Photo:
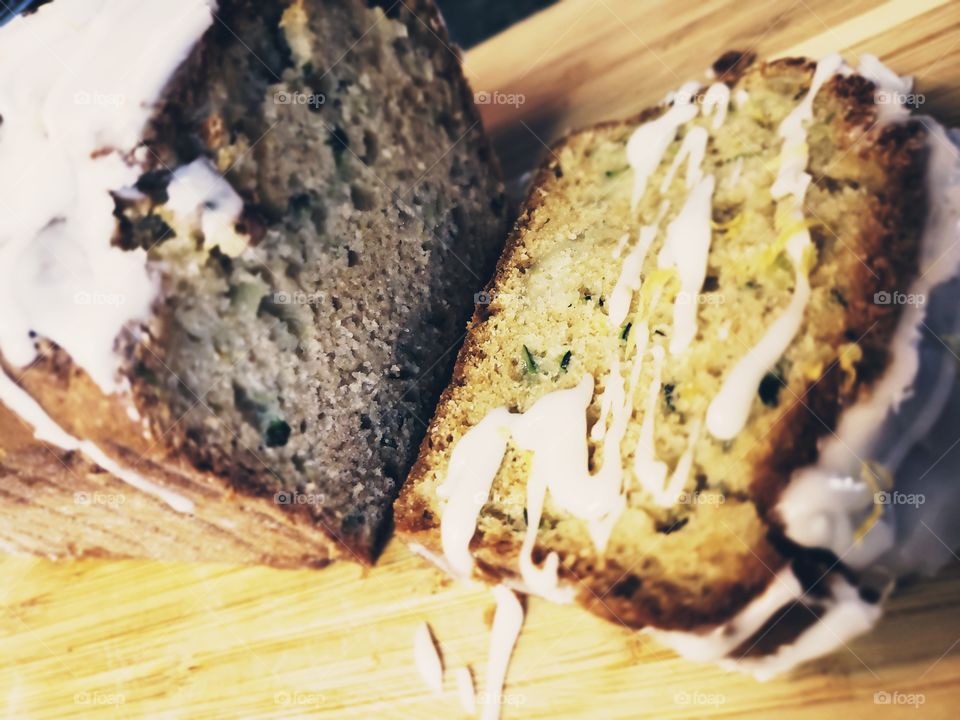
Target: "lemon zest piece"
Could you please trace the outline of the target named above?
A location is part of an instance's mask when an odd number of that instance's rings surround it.
[[[644,277],[640,290],[636,310],[633,316],[632,326],[637,329],[648,319],[654,308],[651,306],[656,292],[673,284],[671,296],[680,290],[680,278],[678,272],[673,268],[656,268]],[[639,333],[631,332],[632,341],[630,345],[634,348],[638,348],[642,340]],[[663,295],[658,299],[663,301]]]
[[[857,378],[857,370],[856,365],[863,357],[863,351],[859,344],[853,342],[844,344],[840,349],[838,356],[838,362],[844,376],[840,389],[842,393],[848,393],[852,390]]]
[[[635,315],[635,324],[642,322],[653,308],[648,307],[652,301],[653,296],[658,289],[665,288],[674,280],[678,292],[680,279],[678,272],[673,268],[659,268],[650,272],[642,284],[637,311]]]
[[[801,258],[801,269],[804,274],[809,275],[816,264],[818,256],[818,253],[815,245],[812,242],[805,246]],[[811,226],[809,223],[807,227]]]
[[[822,377],[824,365],[822,361],[809,365],[804,373],[806,379],[814,382],[818,380]]]
[[[801,220],[795,222],[781,230],[774,242],[768,246],[761,249],[756,253],[752,264],[758,274],[766,271],[774,264],[779,256],[785,251],[790,240],[796,234],[805,230],[809,227],[807,221]]]
[[[854,539],[858,544],[878,522],[883,513],[883,505],[877,502],[877,494],[888,491],[893,485],[893,477],[889,470],[880,463],[868,460],[863,462],[861,466],[861,479],[871,489],[873,496],[873,507],[871,511],[854,533]]]
[[[726,233],[730,235],[737,235],[742,229],[746,219],[746,213],[742,211],[736,214],[728,220],[724,222],[720,222],[711,220],[712,229],[717,232]]]

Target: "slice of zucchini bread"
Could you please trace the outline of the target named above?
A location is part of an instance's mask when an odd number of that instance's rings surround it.
[[[395,506],[395,526],[408,541],[458,574],[475,572],[560,601],[573,599],[628,626],[678,630],[722,628],[727,651],[750,639],[742,628],[722,625],[744,612],[747,622],[767,620],[802,594],[828,607],[828,589],[853,573],[826,550],[802,548],[785,536],[776,505],[793,472],[818,460],[818,439],[831,434],[844,408],[869,395],[886,368],[901,306],[876,300],[908,287],[915,275],[925,215],[926,129],[875,98],[879,85],[831,57],[818,63],[792,58],[754,65],[750,56],[733,53],[719,60],[708,88],[690,83],[638,118],[604,124],[573,134],[554,148],[538,175],[472,325],[410,477]],[[746,613],[762,597],[767,609]]]
[[[112,0],[54,1],[2,28],[4,51],[18,67],[38,66],[37,104],[65,100],[80,108],[73,128],[56,125],[43,142],[27,131],[32,117],[3,93],[1,149],[9,154],[18,140],[75,163],[37,163],[32,179],[66,187],[65,175],[86,196],[83,208],[60,208],[34,191],[6,196],[26,208],[2,259],[5,273],[17,290],[43,274],[29,292],[51,296],[47,315],[12,294],[0,321],[0,350],[8,375],[1,400],[36,428],[39,439],[85,455],[100,467],[203,517],[227,494],[264,504],[264,532],[277,525],[277,510],[291,522],[314,525],[363,560],[373,559],[389,527],[392,505],[450,369],[477,291],[491,272],[506,231],[502,184],[460,66],[433,2],[378,3],[359,0],[178,0],[169,7],[139,7]],[[63,52],[49,58],[26,41],[39,34]],[[65,232],[28,231],[27,213]],[[16,482],[17,458],[6,457],[8,482]],[[3,188],[12,187],[17,166],[8,166]],[[38,248],[47,240],[59,250],[46,257]],[[21,87],[10,70],[3,77],[8,87]],[[316,557],[334,552],[317,543]]]

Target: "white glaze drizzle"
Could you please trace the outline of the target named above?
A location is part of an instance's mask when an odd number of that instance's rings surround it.
[[[671,631],[648,629],[644,631],[685,658],[700,662],[713,662],[725,669],[749,673],[759,680],[766,680],[842,644],[872,627],[882,613],[879,606],[866,603],[860,599],[856,589],[840,576],[831,577],[830,597],[814,598],[806,595],[791,569],[787,567],[778,572],[765,591],[753,600],[731,620],[720,625],[698,631]],[[758,632],[780,609],[796,602],[822,606],[820,619],[797,636],[771,653],[756,657],[739,657],[733,652]]]
[[[591,439],[599,443],[603,442],[607,432],[608,420],[613,403],[617,399],[614,395],[622,395],[623,384],[620,375],[620,365],[619,356],[616,351],[611,351],[609,363],[609,370],[600,399],[600,413],[598,419],[591,428],[589,435]]]
[[[649,350],[653,360],[653,376],[648,389],[640,431],[634,455],[634,473],[643,488],[647,490],[656,501],[662,496],[664,482],[668,471],[666,464],[657,459],[654,440],[655,411],[661,388],[661,377],[663,361],[665,353],[661,346],[657,345]]]
[[[148,271],[144,250],[125,251],[110,244],[116,229],[112,193],[123,194],[136,180],[141,170],[125,157],[136,148],[165,84],[212,23],[213,1],[177,0],[166,3],[129,3],[118,0],[77,0],[44,5],[31,14],[16,17],[0,30],[0,150],[0,196],[7,207],[0,214],[0,352],[13,367],[24,367],[36,358],[34,335],[54,341],[107,394],[122,392],[127,387],[118,373],[121,361],[113,346],[124,328],[147,318],[158,291],[157,278]],[[0,400],[33,427],[37,438],[69,450],[78,450],[104,469],[134,487],[161,498],[177,510],[192,512],[193,503],[116,464],[95,444],[69,436],[13,381],[4,376],[0,382]]]
[[[510,590],[502,585],[497,585],[492,590],[496,603],[496,607],[491,634],[485,683],[485,694],[481,720],[497,720],[500,716],[501,701],[508,665],[523,622],[523,608],[517,596]]]
[[[711,222],[712,212],[712,197],[715,185],[714,175],[708,175],[699,179],[688,195],[684,206],[667,228],[666,238],[657,258],[659,268],[676,268],[680,279],[681,289],[674,301],[673,310],[673,328],[670,343],[670,352],[674,355],[684,352],[696,336],[697,326],[698,295],[705,279],[712,234]]]
[[[613,259],[616,260],[620,258],[624,249],[629,241],[630,237],[630,233],[624,233],[618,240],[611,254]]]
[[[825,610],[814,623],[791,642],[782,645],[769,654],[758,657],[730,658],[720,663],[721,667],[748,672],[758,680],[765,681],[806,661],[822,655],[827,650],[842,646],[849,640],[871,629],[883,613],[879,605],[864,602],[860,597],[857,589],[841,577],[835,576],[830,584],[830,597],[824,600]]]
[[[818,63],[809,90],[799,104],[781,123],[779,133],[783,140],[778,175],[771,189],[774,199],[785,198],[792,206],[789,214],[792,219],[801,223],[801,228],[788,240],[786,250],[795,270],[795,288],[788,306],[769,327],[762,337],[737,363],[724,379],[721,388],[708,407],[706,426],[711,435],[720,440],[731,440],[742,430],[746,423],[761,380],[787,349],[801,326],[810,294],[810,288],[804,256],[813,245],[808,230],[803,224],[803,202],[811,177],[806,171],[808,152],[805,123],[812,119],[813,101],[822,85],[833,76],[842,65],[842,57],[832,54]]]
[[[803,320],[803,314],[810,297],[810,284],[802,264],[803,245],[798,241],[787,248],[795,269],[795,288],[788,306],[769,327],[763,336],[734,367],[725,378],[720,390],[709,405],[706,419],[708,431],[718,440],[731,440],[742,430],[748,418],[754,396],[764,375],[782,355],[797,332]]]
[[[621,270],[608,302],[608,316],[611,327],[619,332],[620,327],[626,318],[630,308],[634,294],[640,288],[642,266],[658,231],[659,226],[671,206],[669,200],[663,200],[652,224],[641,227],[638,236],[638,242],[621,265]],[[625,234],[620,241],[624,246],[629,239],[629,234]],[[618,260],[623,248],[619,245],[614,258]]]
[[[620,478],[617,474],[615,487],[601,475],[590,477],[586,442],[586,411],[593,394],[593,378],[587,373],[576,387],[551,393],[541,398],[523,414],[512,414],[504,408],[494,409],[463,436],[454,448],[446,480],[437,490],[438,496],[446,500],[441,519],[441,538],[446,559],[458,574],[468,576],[473,566],[469,543],[475,531],[478,517],[506,451],[508,438],[512,437],[517,447],[532,453],[526,503],[528,527],[520,557],[520,569],[524,582],[536,592],[560,603],[572,600],[571,591],[557,586],[558,556],[551,552],[541,569],[535,566],[531,558],[547,491],[557,505],[575,516],[588,521],[599,520],[620,506]]]
[[[692,422],[690,432],[684,452],[678,461],[662,494],[661,504],[668,507],[674,505],[682,493],[692,468],[694,451],[701,432],[702,422],[697,419]]]
[[[755,598],[736,615],[725,623],[697,630],[685,631],[674,631],[649,628],[643,631],[686,658],[701,662],[718,662],[729,654],[760,629],[767,620],[781,608],[802,596],[803,589],[791,569],[787,567],[778,572],[764,591]]]
[[[570,589],[559,586],[557,580],[558,556],[551,551],[542,568],[535,567],[532,557],[547,491],[558,506],[576,517],[590,521],[599,519],[615,509],[620,498],[620,474],[615,475],[616,485],[612,486],[601,471],[591,478],[588,467],[586,412],[593,394],[594,379],[587,373],[575,388],[550,393],[537,400],[512,428],[514,441],[519,448],[532,453],[527,488],[527,528],[520,556],[520,569],[523,580],[539,594],[565,603],[573,599]]]
[[[710,85],[704,96],[702,105],[704,116],[709,117],[712,113],[713,119],[711,124],[712,130],[718,130],[723,124],[726,117],[731,95],[730,87],[724,83],[718,82]]]
[[[634,172],[634,188],[631,202],[634,208],[645,192],[648,179],[659,166],[667,149],[674,140],[678,129],[696,116],[699,110],[692,102],[699,85],[697,82],[683,86],[674,97],[674,104],[658,118],[641,125],[632,133],[627,146],[628,161]]]
[[[709,137],[707,130],[697,126],[689,129],[661,185],[661,194],[666,192],[682,160],[689,157],[685,184],[690,191],[680,212],[668,227],[666,240],[658,255],[658,268],[672,267],[677,269],[681,280],[681,289],[674,301],[673,331],[669,351],[674,355],[684,352],[696,336],[698,301],[698,295],[705,279],[712,234],[712,199],[715,183],[713,175],[703,176],[702,165]],[[724,122],[730,98],[730,89],[725,83],[713,83],[705,94],[702,106],[704,117],[713,116],[712,128],[717,130]]]
[[[477,712],[476,694],[473,680],[473,676],[469,668],[465,667],[459,667],[454,672],[458,696],[461,706],[466,713],[471,716],[475,716]]]
[[[443,691],[443,665],[429,626],[426,622],[421,622],[415,631],[413,651],[416,670],[434,695],[441,695]]]
[[[445,558],[456,574],[465,577],[470,576],[473,566],[473,559],[469,551],[469,543],[474,534],[481,509],[486,502],[494,479],[506,450],[512,418],[507,408],[497,408],[489,413],[457,442],[452,452],[445,481],[436,490],[438,497],[446,501],[441,520],[441,540]]]
[[[236,231],[235,226],[243,210],[243,200],[225,178],[217,172],[208,159],[201,158],[175,170],[167,188],[168,200],[163,207],[175,215],[188,233],[202,232],[205,249],[209,250],[216,246],[226,255],[236,258],[247,246],[247,238]]]
[[[0,196],[7,207],[0,215],[0,352],[13,366],[24,367],[36,357],[31,331],[56,343],[108,394],[121,388],[116,377],[120,361],[113,344],[125,326],[148,317],[159,287],[148,270],[144,250],[125,251],[110,244],[116,228],[112,193],[133,185],[141,171],[124,157],[138,145],[144,128],[167,81],[212,22],[211,5],[201,0],[175,0],[165,3],[130,3],[119,0],[76,0],[42,6],[33,14],[17,17],[0,30],[0,113]]]
[[[813,120],[813,103],[821,87],[836,74],[843,64],[841,56],[834,54],[826,57],[818,62],[807,93],[798,105],[780,124],[779,134],[783,141],[780,157],[780,164],[777,177],[771,189],[771,195],[776,199],[792,195],[801,205],[811,178],[806,170],[809,154],[805,124]]]
[[[661,183],[660,188],[661,194],[665,194],[669,188],[681,163],[687,158],[686,179],[686,188],[691,188],[697,183],[702,175],[702,162],[706,151],[709,135],[705,128],[695,126],[688,129],[680,147]]]
[[[609,495],[606,499],[607,504],[603,513],[593,517],[588,522],[588,530],[595,547],[600,554],[604,551],[615,524],[625,506],[623,487],[622,445],[632,413],[635,384],[635,378],[633,372],[629,386],[625,388],[619,357],[613,354],[605,385],[604,395],[610,390],[610,404],[612,408],[612,420],[609,427],[604,427],[598,439],[602,444],[602,465],[588,482],[596,483],[610,493],[616,493],[616,497]]]
[[[618,330],[628,315],[630,307],[635,291],[639,289],[641,282],[641,271],[650,248],[657,234],[657,225],[648,225],[641,228],[636,246],[629,252],[622,265],[620,274],[608,301],[608,317],[610,325]]]
[[[458,575],[470,575],[473,564],[469,543],[475,531],[479,513],[485,503],[511,437],[518,448],[531,453],[531,465],[526,489],[527,529],[520,555],[520,569],[523,580],[533,592],[558,602],[569,602],[572,598],[572,588],[558,586],[558,556],[550,552],[542,567],[535,566],[532,557],[547,492],[560,509],[587,522],[591,537],[602,548],[609,536],[612,515],[619,515],[625,505],[622,490],[623,473],[620,447],[632,406],[625,396],[618,361],[608,380],[613,418],[609,429],[603,429],[604,462],[595,474],[589,474],[586,411],[593,396],[594,378],[587,373],[574,388],[547,393],[522,414],[512,414],[502,407],[490,412],[461,438],[453,450],[446,480],[437,490],[438,496],[446,501],[441,518],[441,536],[445,557]]]
[[[742,173],[744,160],[743,156],[739,156],[735,160],[731,171],[724,184],[725,188],[735,188],[739,182]]]

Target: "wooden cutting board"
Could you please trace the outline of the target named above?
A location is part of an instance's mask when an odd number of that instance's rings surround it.
[[[368,571],[343,562],[319,571],[294,572],[235,566],[93,561],[55,563],[35,558],[0,558],[0,716],[11,718],[463,718],[449,675],[442,698],[430,696],[413,668],[412,639],[417,624],[429,619],[450,669],[467,665],[482,680],[493,604],[488,589],[452,583],[396,543],[391,543],[377,568]],[[960,125],[960,3],[941,0],[752,2],[725,0],[568,0],[510,29],[467,54],[467,73],[476,91],[515,96],[513,104],[485,103],[481,108],[509,175],[526,171],[566,129],[634,113],[701,72],[722,50],[753,47],[763,56],[843,50],[852,60],[861,52],[875,53],[899,72],[916,74],[927,111]],[[934,579],[907,585],[898,592],[876,631],[828,658],[767,684],[683,661],[650,640],[578,609],[529,600],[525,627],[511,665],[504,703],[505,718],[811,717],[816,716],[953,718],[960,703],[960,561]]]

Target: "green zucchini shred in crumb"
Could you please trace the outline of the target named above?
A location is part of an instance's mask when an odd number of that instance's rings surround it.
[[[572,351],[568,350],[562,357],[560,363],[560,368],[562,372],[567,372],[568,367],[572,356]]]
[[[620,175],[624,172],[629,169],[630,165],[628,165],[621,168],[608,170],[605,172],[606,178],[614,178]]]
[[[269,422],[265,432],[265,441],[267,447],[281,447],[286,445],[289,439],[291,433],[291,429],[288,423],[281,419],[274,419]]]
[[[134,371],[136,376],[145,382],[151,385],[159,385],[159,379],[155,372],[151,369],[140,364]]]
[[[527,345],[523,345],[525,367],[526,373],[535,374],[538,372],[538,365]]]
[[[758,394],[763,404],[769,407],[777,407],[779,403],[779,395],[781,387],[785,386],[785,380],[779,370],[774,370],[766,373],[761,382],[758,388]]]
[[[663,384],[663,388],[666,404],[670,410],[675,413],[676,409],[674,402],[674,395],[675,385],[671,383]]]
[[[623,328],[620,336],[621,340],[627,340],[630,331],[632,326],[632,322],[627,322]]]

